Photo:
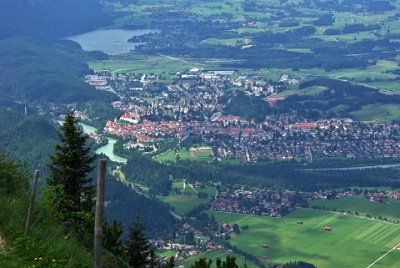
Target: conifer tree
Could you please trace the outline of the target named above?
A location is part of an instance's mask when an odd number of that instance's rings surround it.
[[[121,223],[114,220],[112,224],[110,226],[106,220],[104,221],[103,230],[103,239],[102,241],[103,247],[109,251],[116,256],[122,256],[123,250],[123,246],[122,242],[120,238],[124,231],[123,227]]]
[[[191,267],[192,268],[210,268],[212,263],[212,260],[208,259],[208,261],[206,258],[202,258],[196,261],[195,262]]]
[[[140,268],[145,267],[148,262],[148,258],[151,251],[151,246],[147,238],[144,233],[145,225],[140,221],[140,217],[141,216],[137,215],[135,220],[132,225],[129,229],[129,238],[124,244],[124,249],[125,257],[127,261],[131,267]]]
[[[173,257],[171,257],[167,263],[164,268],[174,268],[175,266],[175,258]]]
[[[47,196],[54,215],[70,229],[81,233],[92,232],[92,227],[94,219],[94,214],[93,210],[94,206],[95,190],[91,179],[87,176],[93,169],[93,162],[95,157],[90,155],[90,148],[86,147],[87,138],[78,127],[78,122],[73,116],[72,111],[66,115],[65,120],[59,131],[60,143],[56,145],[54,155],[50,156],[49,173],[47,180],[48,187]]]

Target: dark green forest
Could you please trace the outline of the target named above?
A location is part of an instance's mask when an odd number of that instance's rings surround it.
[[[94,87],[89,86],[83,82],[83,76],[92,72],[82,60],[92,57],[92,53],[84,53],[78,44],[70,41],[64,41],[41,39],[30,37],[16,37],[7,39],[0,40],[0,68],[2,71],[0,74],[0,94],[7,98],[26,103],[32,102],[36,103],[49,102],[62,103],[83,102],[92,99],[112,100],[114,97],[109,93],[95,91]]]

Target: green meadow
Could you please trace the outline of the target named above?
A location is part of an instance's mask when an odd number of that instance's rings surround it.
[[[400,220],[400,200],[392,199],[389,200],[388,203],[384,203],[372,202],[362,197],[358,196],[353,196],[351,197],[345,197],[332,200],[320,199],[322,200],[313,200],[309,202],[310,207],[316,206],[320,208],[322,207],[329,208],[329,210],[335,209],[339,212],[341,211],[346,212],[350,211],[354,213],[356,210],[360,216],[364,216],[368,214],[373,217],[380,217],[385,218],[393,220]]]
[[[372,104],[363,106],[361,110],[358,110],[350,113],[352,117],[359,121],[376,123],[391,122],[389,121],[400,119],[400,106],[395,104],[382,104],[378,103],[376,104]]]
[[[199,192],[207,193],[209,197],[214,196],[216,192],[216,187],[207,186],[204,188],[191,188],[187,183],[185,189],[183,188],[184,184],[183,181],[174,181],[172,186],[172,190],[169,196],[157,196],[158,199],[168,204],[175,209],[178,214],[183,215],[195,207],[201,204],[205,204],[209,202],[209,198],[199,198],[198,195]],[[179,191],[179,194],[175,193]]]
[[[176,157],[179,156],[179,159],[182,160],[207,161],[211,160],[210,153],[208,152],[196,152],[192,154],[189,150],[185,149],[181,149],[177,151],[173,150],[168,151],[157,156],[154,159],[160,162],[164,162],[169,161],[175,162],[176,161]]]
[[[172,195],[164,196],[158,196],[157,198],[164,202],[169,204],[171,207],[175,208],[175,210],[178,214],[183,215],[191,210],[192,208],[201,204],[205,204],[209,201],[206,199],[199,198],[194,194],[190,195],[186,195],[178,194],[180,195],[170,194]]]
[[[231,244],[257,257],[266,256],[270,257],[270,263],[285,263],[291,261],[301,260],[312,263],[318,267],[330,268],[343,267],[366,267],[400,242],[400,226],[369,220],[317,211],[297,210],[282,218],[273,218],[251,215],[245,215],[216,212],[212,212],[219,223],[236,223],[240,226],[248,225],[249,229],[238,235],[233,235],[230,241]],[[398,251],[389,256],[387,261],[384,257],[385,266],[379,266],[389,268],[400,267],[400,258],[396,258]],[[324,230],[325,225],[334,229],[329,232]],[[261,244],[267,244],[270,248],[262,248]],[[303,220],[303,224],[296,223]]]

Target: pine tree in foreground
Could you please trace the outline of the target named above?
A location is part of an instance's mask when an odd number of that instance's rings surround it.
[[[56,145],[54,155],[50,156],[49,173],[47,180],[48,188],[46,193],[51,210],[58,220],[65,224],[68,229],[73,230],[81,234],[86,233],[91,234],[94,220],[94,209],[95,189],[88,175],[93,169],[93,162],[95,157],[90,155],[90,148],[86,147],[87,138],[78,127],[78,123],[71,112],[67,114],[59,133],[60,143]]]
[[[142,268],[146,266],[149,262],[148,258],[150,255],[151,250],[151,246],[147,238],[144,233],[145,225],[140,221],[140,217],[136,215],[136,218],[132,225],[129,229],[129,238],[124,244],[124,253],[126,260],[132,268],[133,267],[138,268]]]
[[[112,224],[110,226],[106,220],[104,221],[103,230],[103,239],[102,241],[103,247],[116,256],[122,256],[123,250],[123,246],[122,242],[120,238],[124,231],[123,227],[121,223],[114,220]]]

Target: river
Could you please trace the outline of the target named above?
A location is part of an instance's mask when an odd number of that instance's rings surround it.
[[[136,46],[141,43],[136,43],[128,42],[129,39],[135,36],[139,36],[144,35],[149,33],[153,33],[160,32],[157,30],[144,29],[136,30],[130,30],[114,29],[112,30],[97,30],[73,36],[66,37],[65,39],[72,40],[80,44],[83,50],[90,51],[98,50],[110,55],[114,55],[118,54],[127,53],[135,49]]]
[[[106,137],[106,138],[108,142],[107,144],[99,148],[94,152],[97,154],[103,154],[107,156],[111,161],[116,162],[121,164],[125,164],[127,163],[127,159],[114,154],[114,149],[115,143],[118,141],[115,139],[110,137]],[[97,133],[97,129],[83,123],[78,123],[82,126],[84,133],[90,134],[91,133]]]

